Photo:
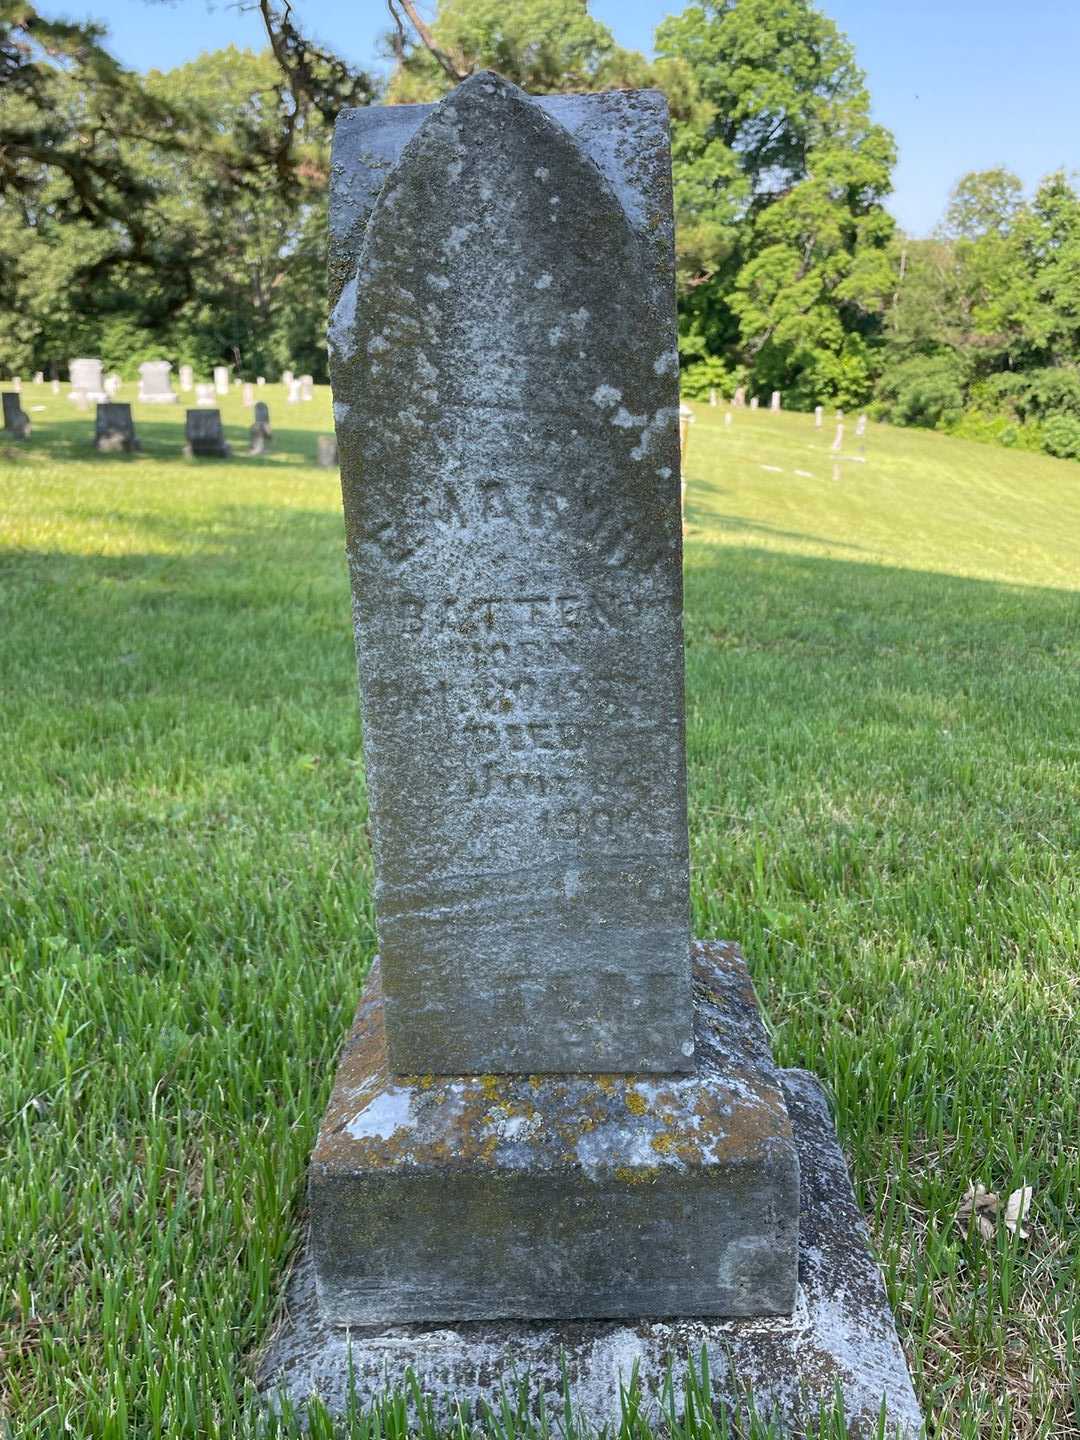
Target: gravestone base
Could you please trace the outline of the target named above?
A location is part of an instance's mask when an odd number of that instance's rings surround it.
[[[400,1076],[387,1067],[380,968],[372,969],[312,1158],[309,1183],[313,1254],[322,1309],[328,1320],[344,1324],[475,1319],[665,1315],[767,1315],[790,1312],[796,1293],[799,1168],[787,1111],[744,961],[733,945],[694,945],[695,1068],[688,1073]]]
[[[852,1440],[877,1440],[883,1404],[888,1421],[884,1434],[914,1440],[922,1434],[922,1419],[895,1326],[821,1088],[805,1071],[779,1071],[801,1165],[798,1293],[791,1315],[759,1318],[514,1321],[340,1327],[326,1322],[318,1302],[310,1243],[305,1247],[291,1276],[282,1322],[260,1357],[257,1380],[268,1403],[277,1409],[283,1396],[301,1411],[314,1394],[335,1414],[345,1413],[352,1393],[361,1408],[404,1386],[409,1370],[447,1423],[454,1419],[455,1405],[497,1404],[501,1392],[528,1381],[531,1407],[562,1415],[565,1384],[575,1411],[587,1424],[619,1426],[620,1396],[636,1367],[646,1414],[656,1421],[669,1373],[678,1410],[688,1364],[708,1359],[714,1402],[745,1413],[748,1395],[756,1413],[776,1418],[780,1434],[797,1434],[840,1394]]]

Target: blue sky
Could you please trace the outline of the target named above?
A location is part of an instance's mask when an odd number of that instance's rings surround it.
[[[1080,0],[868,0],[821,0],[822,7],[850,37],[869,80],[876,116],[896,134],[900,152],[892,209],[906,229],[924,234],[940,219],[952,184],[964,172],[1004,163],[1030,186],[1053,168],[1080,169]],[[42,0],[45,13],[97,18],[109,26],[114,51],[130,67],[163,68],[194,58],[200,51],[232,42],[262,47],[262,31],[256,14],[223,0],[174,0],[174,4],[138,0],[67,0],[62,6]],[[382,0],[295,0],[294,10],[306,28],[360,66],[374,66],[379,35],[388,25]],[[650,52],[654,28],[663,15],[682,8],[683,0],[592,0],[591,11],[610,26],[620,44]]]

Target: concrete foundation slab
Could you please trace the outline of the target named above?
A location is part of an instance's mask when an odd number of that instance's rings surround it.
[[[789,1314],[795,1302],[798,1234],[798,1162],[788,1114],[744,960],[732,944],[694,945],[695,1068],[688,1074],[405,1076],[392,1074],[387,1063],[380,978],[375,971],[364,993],[312,1159],[310,1183],[313,1258],[322,1313],[336,1324],[374,1324],[511,1318]]]
[[[707,1354],[715,1400],[744,1411],[748,1392],[758,1413],[776,1417],[782,1434],[801,1434],[802,1422],[842,1393],[849,1436],[861,1440],[878,1437],[882,1405],[888,1418],[885,1434],[914,1440],[923,1433],[922,1418],[884,1290],[820,1086],[806,1071],[781,1071],[801,1167],[801,1198],[798,1296],[793,1314],[775,1318],[528,1322],[513,1321],[341,1328],[327,1323],[320,1313],[310,1252],[306,1248],[293,1271],[282,1321],[261,1355],[258,1383],[272,1406],[284,1396],[302,1410],[309,1396],[317,1394],[333,1413],[344,1412],[352,1386],[360,1406],[371,1405],[412,1371],[442,1417],[450,1418],[457,1401],[468,1407],[488,1402],[527,1377],[535,1405],[542,1395],[549,1411],[561,1411],[565,1373],[576,1412],[588,1425],[619,1424],[621,1391],[637,1366],[647,1414],[658,1417],[665,1379],[671,1370],[677,1403],[687,1361]]]

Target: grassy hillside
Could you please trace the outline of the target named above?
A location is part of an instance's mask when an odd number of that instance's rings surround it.
[[[375,941],[337,476],[314,468],[315,436],[330,429],[329,396],[295,407],[268,386],[276,444],[266,460],[183,461],[179,411],[136,410],[145,455],[97,458],[88,448],[93,418],[28,387],[23,399],[38,430],[28,446],[0,448],[0,787],[5,865],[0,891],[0,1045],[13,1060],[0,1070],[5,1185],[0,1185],[0,1272],[18,1281],[0,1309],[0,1395],[14,1434],[101,1437],[249,1433],[255,1414],[246,1390],[250,1351],[270,1323],[300,1216],[304,1168],[341,1037]],[[688,710],[696,930],[744,942],[784,1063],[805,1064],[827,1080],[925,1402],[944,1436],[1080,1435],[1080,1389],[1071,1320],[1080,1283],[1078,1086],[1080,1082],[1080,465],[877,426],[837,469],[810,417],[739,413],[729,431],[706,406],[691,431],[687,513]],[[1030,1239],[967,1237],[952,1220],[969,1180],[1001,1193],[1034,1186]],[[247,415],[233,396],[224,407],[239,448]]]

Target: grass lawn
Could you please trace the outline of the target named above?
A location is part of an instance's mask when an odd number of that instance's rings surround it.
[[[4,865],[0,887],[0,1145],[0,1411],[12,1436],[238,1436],[255,1432],[250,1355],[271,1324],[302,1215],[304,1170],[341,1039],[375,944],[338,478],[314,467],[316,434],[331,430],[328,392],[295,407],[267,386],[276,442],[266,459],[182,460],[182,411],[136,407],[143,456],[94,456],[91,415],[26,386],[35,433],[28,445],[0,447],[0,785]],[[927,1411],[940,1437],[1080,1436],[1080,1220],[1080,465],[879,426],[836,467],[810,416],[738,413],[730,430],[706,406],[691,431],[687,512],[688,717],[696,932],[744,942],[781,1058],[825,1078]],[[1001,1194],[1033,1186],[1030,1239],[962,1234],[953,1217],[970,1180]],[[239,453],[248,416],[232,395],[224,414]]]

